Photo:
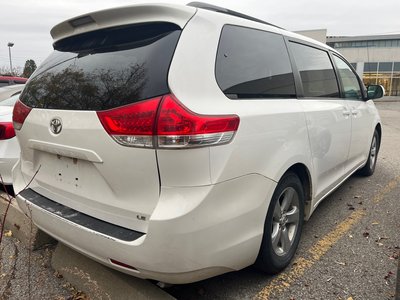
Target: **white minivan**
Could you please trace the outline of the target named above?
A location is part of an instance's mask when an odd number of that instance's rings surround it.
[[[383,95],[381,86],[372,86],[367,90],[349,63],[337,52],[324,44],[264,22],[226,9],[199,3],[186,5],[146,4],[104,10],[83,15],[56,25],[52,30],[54,51],[32,75],[14,109],[13,122],[21,148],[21,157],[13,171],[13,181],[18,203],[39,228],[76,250],[110,267],[135,276],[170,283],[187,283],[243,268],[252,264],[269,273],[276,273],[285,268],[293,257],[299,242],[303,221],[308,219],[319,203],[354,172],[371,175],[374,171],[382,133],[380,118],[372,100]]]

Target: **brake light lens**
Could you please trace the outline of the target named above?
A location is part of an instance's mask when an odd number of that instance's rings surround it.
[[[20,130],[22,127],[25,120],[29,114],[32,109],[29,107],[25,105],[19,100],[18,100],[14,106],[13,111],[13,126],[15,130]]]
[[[14,137],[15,135],[14,127],[12,122],[0,122],[0,140],[6,140]]]
[[[132,105],[125,106],[110,110],[97,112],[97,114],[105,130],[119,143],[125,146],[146,147],[153,147],[153,135],[157,111],[160,102],[162,97],[159,97],[139,102]]]
[[[225,144],[230,142],[238,128],[239,122],[239,117],[235,115],[202,115],[192,112],[181,103],[172,95],[165,95],[161,103],[157,120],[158,148],[179,148],[198,147]]]
[[[232,139],[238,128],[240,119],[237,115],[202,115],[192,112],[181,103],[172,95],[170,94],[163,96],[143,101],[130,105],[106,111],[97,112],[99,118],[106,131],[119,143],[125,146],[159,148],[182,148],[199,147],[217,145],[229,143]]]

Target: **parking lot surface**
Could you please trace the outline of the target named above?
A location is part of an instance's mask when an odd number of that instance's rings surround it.
[[[197,283],[185,285],[176,285],[166,290],[179,299],[355,299],[394,299],[400,240],[400,154],[400,102],[378,102],[377,106],[380,112],[383,124],[383,137],[376,170],[374,175],[370,177],[353,176],[321,203],[309,221],[305,223],[300,245],[293,263],[282,273],[276,276],[265,275],[252,268],[230,273]]]
[[[50,262],[53,246],[46,246],[39,250],[31,251],[22,243],[15,238],[11,237],[4,237],[0,250],[0,299],[18,300],[23,299],[77,299],[79,293],[55,271],[51,267]]]

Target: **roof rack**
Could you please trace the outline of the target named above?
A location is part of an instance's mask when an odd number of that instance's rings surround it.
[[[186,5],[189,6],[204,9],[220,13],[222,13],[234,16],[253,21],[261,23],[282,29],[284,28],[275,25],[256,18],[225,8],[201,2],[191,2]]]

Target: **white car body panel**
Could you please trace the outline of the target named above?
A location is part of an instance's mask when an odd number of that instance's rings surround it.
[[[118,145],[104,130],[95,112],[91,112],[57,111],[41,109],[36,109],[31,111],[26,121],[30,125],[23,127],[19,134],[19,138],[26,141],[22,156],[21,172],[25,178],[21,186],[18,182],[14,183],[15,190],[19,190],[34,177],[33,181],[30,187],[43,195],[64,205],[114,224],[140,231],[147,232],[148,219],[157,203],[159,195],[159,184],[156,160],[154,150],[125,147]],[[68,121],[63,123],[63,133],[59,135],[50,134],[49,123],[55,116]],[[137,215],[144,216],[147,220],[138,220]],[[137,170],[136,175],[132,174],[131,169]],[[125,185],[127,180],[131,181],[129,185]],[[77,138],[77,133],[84,138]],[[118,162],[114,158],[118,154]],[[37,170],[40,171],[34,176]],[[136,201],[132,202],[133,197]]]
[[[95,30],[134,23],[153,22],[159,22],[161,21],[174,23],[183,28],[188,21],[194,14],[196,12],[196,8],[187,6],[167,4],[149,4],[147,5],[136,5],[113,8],[94,12],[75,17],[65,21],[53,27],[50,33],[55,41],[81,33]],[[75,20],[84,18],[89,17],[95,22],[92,22],[82,26],[75,27],[70,23]]]
[[[294,114],[300,110],[298,101],[293,99],[260,101],[256,100],[232,101],[223,94],[215,80],[214,70],[215,66],[215,59],[222,26],[231,22],[237,23],[244,26],[251,26],[277,33],[282,32],[279,28],[239,19],[228,15],[223,16],[207,11],[199,10],[182,33],[181,40],[190,39],[191,43],[178,43],[170,69],[169,84],[172,93],[197,113],[209,114],[212,106],[212,114],[238,114],[241,120],[240,129],[235,137],[232,145],[228,145],[210,148],[210,177],[211,183],[215,183],[251,173],[258,173],[277,182],[294,161],[300,162],[310,167],[310,157],[301,153],[310,153],[307,145],[300,141],[308,136],[304,124],[304,116]],[[174,158],[164,156],[163,150],[158,150],[158,155],[162,178],[171,178],[176,176],[173,169],[163,167],[167,161],[172,164]],[[270,152],[276,157],[261,162],[250,159]],[[273,137],[279,136],[283,132],[291,134],[287,141],[283,140],[277,145]],[[254,127],[255,122],[265,129],[257,132]],[[184,182],[186,175],[178,177],[178,182]],[[192,39],[191,37],[201,35],[203,39]],[[201,64],[193,63],[193,56]],[[250,145],[257,139],[257,146]],[[179,161],[181,157],[175,156],[175,160]],[[279,170],[276,170],[276,165],[279,161]],[[282,163],[286,156],[287,163]],[[201,80],[193,80],[193,78],[201,78]],[[291,122],[284,122],[285,118]],[[185,72],[181,71],[184,66]],[[296,153],[287,153],[291,151]]]
[[[150,221],[149,234],[142,237],[132,242],[125,242],[95,233],[83,227],[77,226],[32,205],[30,207],[35,224],[40,228],[76,250],[122,272],[139,277],[148,278],[173,283],[185,283],[203,279],[219,274],[240,269],[253,263],[257,255],[255,249],[259,248],[262,229],[258,224],[264,222],[265,212],[269,202],[264,199],[270,199],[276,183],[258,175],[250,175],[213,185],[189,188],[162,188],[159,201]],[[119,267],[110,263],[109,258],[119,260],[136,267],[137,271]],[[15,184],[20,184],[19,174],[15,172],[14,180]],[[26,206],[19,200],[19,204],[24,211],[28,213]],[[262,197],[251,197],[255,193]],[[198,256],[194,261],[193,255]],[[119,247],[114,248],[117,242]]]
[[[5,140],[0,140],[0,173],[4,184],[8,185],[12,184],[12,174],[11,172],[13,167],[16,163],[19,158],[20,150],[17,138],[13,136],[13,138]],[[0,106],[0,122],[12,122],[12,113],[13,107],[9,106]]]
[[[239,127],[230,143],[217,146],[180,150],[125,147],[115,142],[105,130],[94,111],[32,109],[17,135],[22,145],[22,155],[13,172],[15,192],[22,191],[34,176],[30,189],[48,199],[100,220],[143,233],[141,237],[133,241],[123,241],[76,224],[51,213],[34,204],[30,206],[35,224],[40,228],[64,243],[110,267],[135,276],[173,283],[187,283],[248,266],[256,260],[263,236],[265,218],[273,193],[281,177],[293,166],[302,166],[309,176],[310,188],[305,217],[307,219],[320,201],[356,170],[366,162],[373,131],[380,121],[372,101],[288,99],[232,100],[226,97],[216,82],[215,73],[215,60],[222,28],[226,23],[263,30],[295,37],[330,50],[327,46],[275,27],[227,15],[189,7],[159,4],[112,9],[83,15],[91,17],[95,22],[75,28],[69,23],[81,17],[68,20],[53,28],[52,35],[55,41],[88,31],[131,23],[162,21],[172,22],[183,28],[168,72],[168,84],[170,91],[183,105],[196,114],[213,115],[237,115],[240,119]],[[52,134],[49,125],[55,116],[63,120],[62,134]],[[23,211],[28,212],[25,199],[20,195],[17,200]],[[113,264],[110,258],[132,266],[135,270]]]
[[[345,176],[344,169],[347,162],[347,157],[349,149],[351,136],[351,117],[348,111],[344,100],[315,100],[305,99],[300,101],[302,107],[305,112],[313,165],[311,171],[313,179],[313,195],[316,202],[336,185]]]
[[[364,141],[372,141],[372,137],[374,126],[372,129],[372,124],[378,123],[375,106],[372,101],[364,101],[348,100],[347,105],[351,113],[352,129],[351,128],[352,136],[348,158],[348,162],[346,168],[346,173],[350,172],[356,169],[366,161],[369,149],[369,144]]]

